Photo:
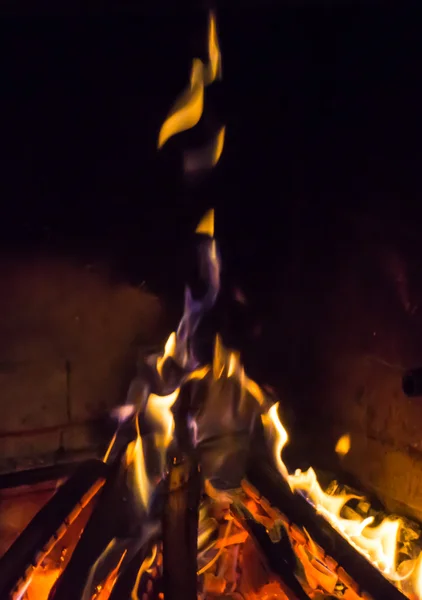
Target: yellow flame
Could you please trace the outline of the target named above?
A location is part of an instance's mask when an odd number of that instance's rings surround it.
[[[173,392],[166,396],[160,396],[153,394],[149,396],[145,412],[146,418],[150,419],[157,429],[157,438],[158,442],[157,446],[159,450],[166,450],[172,440],[174,428],[174,418],[171,409],[177,399],[179,392],[179,387]]]
[[[182,95],[176,102],[162,126],[159,133],[158,144],[158,149],[162,148],[168,139],[176,134],[191,128],[195,126],[199,121],[203,112],[204,92],[204,65],[200,59],[195,58],[192,63],[189,86]]]
[[[347,433],[340,437],[336,444],[335,448],[335,452],[341,456],[345,456],[350,450],[351,446],[351,443],[350,434]]]
[[[123,551],[117,564],[111,571],[103,582],[96,586],[94,595],[92,595],[92,590],[96,574],[99,567],[106,557],[113,551],[116,546],[116,538],[113,538],[95,562],[91,568],[85,586],[81,600],[91,600],[93,597],[96,600],[107,600],[109,597],[117,580],[118,575],[120,568],[127,553],[127,548]]]
[[[225,138],[225,129],[227,129],[223,126],[218,133],[215,140],[212,157],[212,166],[215,166],[218,162],[221,156],[223,150]]]
[[[288,435],[280,420],[278,413],[278,408],[279,404],[278,402],[272,406],[267,413],[262,415],[261,417],[264,428],[274,440],[273,452],[275,463],[280,473],[288,482],[288,474],[287,469],[282,460],[281,455],[282,451],[288,440]]]
[[[222,74],[221,57],[217,32],[216,19],[214,12],[210,11],[209,19],[208,40],[208,51],[209,63],[207,67],[206,78],[206,85],[209,85],[214,82],[217,78],[220,79]]]
[[[262,416],[264,427],[274,440],[273,447],[275,463],[281,475],[286,478],[292,490],[305,493],[314,506],[317,512],[323,515],[326,519],[353,547],[370,561],[385,576],[393,582],[403,580],[411,575],[412,570],[407,572],[405,576],[400,576],[397,571],[397,553],[399,534],[403,524],[403,520],[386,517],[378,527],[372,527],[374,517],[361,518],[356,513],[356,518],[351,519],[341,516],[341,512],[345,505],[353,498],[363,497],[346,493],[334,495],[329,495],[323,491],[318,481],[315,471],[311,468],[304,472],[298,470],[292,475],[288,474],[287,469],[281,457],[282,450],[288,440],[288,436],[279,418],[277,408],[279,404],[275,404],[268,412]],[[418,589],[419,598],[422,598],[422,567],[420,562],[415,579],[415,585]]]
[[[226,350],[222,342],[220,335],[216,335],[215,342],[212,367],[213,371],[213,375],[214,379],[218,379],[222,376],[225,367],[228,362],[228,355]]]
[[[212,238],[214,237],[214,217],[215,219],[214,209],[210,209],[202,218],[197,227],[194,233],[206,235]]]
[[[117,437],[117,432],[115,432],[112,438],[105,454],[103,460],[104,463],[107,463],[114,445]]]
[[[155,544],[152,548],[151,553],[144,559],[138,572],[134,586],[131,593],[131,600],[139,600],[138,591],[141,579],[143,574],[151,567],[155,560],[157,553],[157,547]]]
[[[417,598],[422,599],[422,553],[420,553],[416,563],[416,566],[413,577],[413,587],[415,592],[417,596]]]
[[[316,510],[325,517],[336,530],[343,535],[352,546],[362,554],[387,577],[393,580],[399,580],[396,569],[396,561],[398,537],[402,523],[400,519],[385,518],[378,527],[369,527],[373,523],[374,517],[351,519],[341,517],[340,513],[344,506],[353,498],[360,498],[360,496],[348,494],[328,495],[321,488],[314,470],[310,468],[305,472],[298,471],[293,475],[287,476],[292,489],[305,492],[314,505]]]
[[[160,129],[158,140],[158,149],[162,148],[168,139],[176,134],[194,127],[199,121],[203,113],[204,95],[204,87],[214,82],[217,78],[221,79],[221,56],[218,38],[215,14],[211,10],[209,18],[208,39],[208,63],[206,67],[200,59],[196,58],[192,61],[189,86],[176,102]],[[224,127],[218,134],[213,160],[217,163],[222,151],[224,140]]]
[[[127,467],[133,466],[136,488],[143,508],[146,510],[148,509],[153,489],[148,476],[145,461],[144,451],[142,438],[138,432],[137,439],[129,444],[126,453],[126,461]]]
[[[108,600],[110,596],[117,581],[117,577],[118,577],[121,566],[127,553],[127,549],[125,549],[122,554],[121,558],[116,566],[111,572],[104,583],[100,592],[98,596],[96,596],[95,600]]]
[[[163,355],[157,358],[156,368],[161,378],[164,364],[166,359],[170,357],[174,357],[176,349],[177,340],[176,333],[172,332],[166,342]]]
[[[192,380],[200,380],[204,378],[209,372],[211,368],[207,365],[205,366],[197,369],[186,376],[185,381],[186,382]]]

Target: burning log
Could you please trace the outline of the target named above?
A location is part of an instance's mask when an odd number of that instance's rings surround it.
[[[331,526],[321,515],[317,514],[312,506],[300,494],[293,494],[286,483],[268,462],[260,461],[250,465],[248,476],[257,494],[266,498],[286,516],[289,523],[295,523],[308,532],[312,539],[322,550],[321,561],[327,556],[335,558],[331,565],[348,586],[352,588],[359,597],[365,597],[365,592],[376,599],[380,598],[387,600],[403,600],[403,595],[377,570],[362,556],[352,548],[344,538],[334,530]],[[306,542],[306,535],[300,531],[298,535],[302,535],[302,541]]]
[[[108,470],[105,464],[98,460],[91,460],[81,465],[77,470],[63,485],[59,487],[56,493],[38,513],[19,537],[0,560],[0,598],[7,598],[25,588],[38,567],[83,510],[87,508],[91,501],[98,493],[104,484]]]
[[[308,596],[299,583],[294,574],[297,569],[296,560],[288,538],[286,534],[280,536],[280,541],[276,543],[272,542],[264,526],[257,522],[249,511],[243,506],[234,503],[232,510],[235,516],[239,519],[243,526],[249,533],[257,546],[264,555],[272,572],[279,576],[283,590],[289,600],[308,600]]]
[[[186,458],[173,464],[169,470],[167,495],[163,512],[163,563],[164,593],[166,600],[197,600],[197,551],[198,529],[198,513],[201,484],[201,479],[198,467],[195,463]]]
[[[98,501],[97,505],[67,566],[57,582],[50,598],[56,600],[73,600],[77,598],[83,598],[85,589],[87,598],[91,598],[90,587],[95,591],[96,583],[101,584],[109,573],[109,564],[106,559],[111,550],[115,550],[120,557],[130,549],[129,554],[130,559],[139,548],[139,542],[142,538],[142,530],[144,522],[133,498],[134,490],[128,488],[127,471],[127,454],[126,449],[110,469],[110,473]],[[106,567],[105,574],[101,568],[105,562]]]

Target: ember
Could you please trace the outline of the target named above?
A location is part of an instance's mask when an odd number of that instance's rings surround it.
[[[118,426],[103,460],[87,462],[63,484],[0,561],[0,597],[18,600],[102,600],[163,598],[192,600],[217,598],[297,600],[339,598],[358,600],[398,598],[422,599],[422,558],[419,526],[404,519],[375,512],[362,494],[333,482],[323,490],[314,469],[290,473],[281,456],[289,437],[279,417],[277,400],[246,375],[237,352],[226,349],[219,334],[214,337],[212,364],[205,364],[197,347],[197,330],[203,316],[213,308],[220,289],[220,260],[214,233],[214,212],[209,210],[196,229],[203,296],[197,297],[186,287],[184,311],[178,329],[170,335],[161,354],[149,356],[139,377],[132,383],[126,403],[114,411]],[[194,58],[189,87],[171,111],[160,132],[158,146],[162,147],[170,137],[198,124],[204,107],[204,89],[221,76],[221,59],[214,13],[209,16],[208,64]],[[201,151],[196,164],[214,166],[220,157],[224,141],[224,127],[214,136],[209,155]],[[339,439],[336,451],[343,456],[351,448],[348,434]]]

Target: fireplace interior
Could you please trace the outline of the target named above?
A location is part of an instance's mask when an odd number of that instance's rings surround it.
[[[261,4],[250,0],[245,7],[222,5],[139,6],[102,14],[95,28],[89,20],[27,20],[19,4],[3,33],[5,51],[0,185],[5,208],[1,225],[0,370],[2,423],[0,429],[0,597],[16,600],[243,599],[315,599],[378,600],[422,597],[421,384],[422,350],[419,174],[421,45],[417,15],[410,3],[383,11],[374,7]]]

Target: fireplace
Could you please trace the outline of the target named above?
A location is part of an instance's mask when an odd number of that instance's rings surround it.
[[[94,417],[111,412],[115,429],[109,449],[100,459],[90,430],[98,425],[96,418],[87,423],[66,412],[75,386],[73,363],[66,355],[60,362],[59,388],[64,418],[52,428],[23,428],[29,437],[52,435],[53,446],[34,461],[40,464],[92,457],[68,474],[62,473],[44,488],[32,487],[31,494],[39,494],[40,510],[9,547],[0,564],[0,597],[32,598],[194,598],[199,593],[202,598],[381,598],[420,597],[420,531],[415,519],[420,517],[420,503],[412,482],[418,479],[418,402],[406,405],[412,428],[396,416],[403,399],[401,381],[407,369],[422,364],[411,334],[418,317],[418,299],[408,280],[417,267],[417,243],[405,240],[410,227],[402,235],[386,217],[364,218],[361,212],[341,215],[330,206],[326,214],[336,217],[337,231],[318,220],[318,208],[307,204],[286,209],[294,231],[282,248],[292,254],[282,287],[274,274],[280,265],[275,260],[267,280],[259,268],[275,245],[277,224],[260,212],[250,220],[275,238],[254,257],[246,240],[244,271],[256,262],[253,272],[269,297],[275,280],[274,307],[265,324],[247,324],[245,370],[237,353],[226,347],[228,335],[218,336],[206,316],[231,283],[224,280],[220,291],[219,220],[219,203],[215,236],[212,211],[197,227],[198,278],[187,293],[182,321],[158,354],[145,352],[139,374],[131,384],[126,404],[110,410],[129,374],[118,371],[104,403],[105,382],[97,382]],[[188,131],[182,145],[170,147],[184,173],[188,203],[195,199],[194,184],[202,183],[221,160],[227,132],[220,114],[210,111],[210,99],[222,73],[215,15],[210,13],[208,45],[191,63],[186,91],[176,103],[157,139],[161,155],[167,151],[168,141]],[[8,468],[35,466],[29,450],[14,464],[21,437],[10,431]],[[149,302],[148,315],[156,311],[157,302],[132,285],[127,291],[137,320],[138,301]],[[122,351],[131,346],[125,361],[134,365],[131,317],[119,342]],[[236,304],[248,316],[249,297],[236,283],[231,290]],[[87,375],[92,368],[100,380],[110,364],[84,363]],[[224,264],[227,246],[238,237],[225,231],[220,249]],[[265,381],[269,364],[277,393],[254,380]],[[389,399],[386,411],[376,411],[380,389]],[[113,339],[101,339],[113,362]],[[92,285],[92,267],[88,272],[79,287]],[[235,223],[239,206],[225,211]],[[373,290],[383,297],[371,306]],[[231,227],[242,235],[243,221]],[[125,302],[113,306],[116,312],[125,310]],[[128,252],[136,262],[136,244]],[[171,302],[181,303],[174,289]],[[216,193],[212,183],[204,196]],[[97,295],[92,313],[97,313]]]
[[[245,373],[238,353],[227,349],[218,334],[211,340],[200,334],[202,320],[213,307],[220,289],[220,257],[214,233],[214,211],[208,212],[196,229],[201,296],[193,295],[192,287],[186,287],[184,311],[178,327],[169,337],[162,353],[149,355],[129,389],[126,403],[113,410],[117,428],[102,460],[92,459],[83,462],[69,478],[57,483],[54,495],[46,487],[46,502],[0,559],[0,589],[2,597],[41,600],[144,598],[258,598],[281,598],[291,600],[338,597],[351,599],[420,597],[422,566],[418,524],[376,509],[365,495],[338,482],[321,482],[314,468],[294,471],[284,463],[283,450],[289,437],[279,417],[279,402],[272,391],[263,389]],[[350,436],[339,438],[335,451],[344,457],[350,449]],[[211,363],[205,360],[211,347]]]

